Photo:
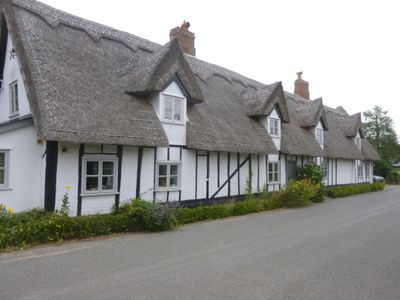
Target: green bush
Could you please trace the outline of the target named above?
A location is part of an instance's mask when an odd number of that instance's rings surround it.
[[[320,185],[320,187],[325,176],[325,175],[322,169],[316,164],[312,162],[313,163],[307,163],[298,169],[296,179],[299,180],[307,180],[311,181],[312,184]]]
[[[2,220],[4,226],[0,226],[0,249],[15,247],[19,248],[34,244],[84,238],[103,235],[120,232],[145,231],[158,231],[171,229],[175,227],[177,223],[175,213],[175,209],[165,205],[155,204],[140,200],[134,200],[123,205],[121,209],[117,213],[110,215],[103,215],[72,217],[65,215],[45,213],[41,211],[35,210],[29,212],[14,214],[6,221]]]
[[[400,184],[400,174],[396,171],[391,171],[391,173],[390,171],[386,177],[386,182],[390,184]]]
[[[327,188],[327,193],[328,197],[333,198],[345,197],[358,194],[377,191],[385,189],[384,188],[384,183],[378,182],[371,184],[366,183],[364,184],[360,184],[341,186],[331,187]]]
[[[290,181],[286,189],[283,193],[281,197],[282,204],[286,207],[291,208],[302,207],[311,204],[311,199],[317,196],[317,194],[320,188],[319,185],[313,184],[310,180],[305,179],[301,180],[295,181]]]
[[[386,178],[388,175],[393,169],[392,164],[386,161],[382,160],[379,160],[374,162],[374,175],[382,176],[382,177]]]

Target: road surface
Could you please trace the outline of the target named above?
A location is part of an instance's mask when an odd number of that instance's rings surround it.
[[[17,299],[185,299],[361,299],[400,299],[400,189],[394,188],[380,192],[334,200],[302,209],[282,210],[189,225],[171,232],[127,235],[100,240],[79,242],[36,248],[19,252],[0,254],[0,300]]]

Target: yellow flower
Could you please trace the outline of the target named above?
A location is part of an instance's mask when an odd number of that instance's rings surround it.
[[[10,216],[13,212],[13,209],[12,208],[8,208],[7,211],[7,212]]]
[[[72,186],[68,185],[67,184],[66,189],[70,190],[71,188],[72,190]]]

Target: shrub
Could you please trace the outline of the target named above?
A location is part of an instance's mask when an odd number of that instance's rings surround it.
[[[327,188],[327,195],[332,198],[346,197],[349,196],[368,192],[372,192],[382,190],[384,189],[384,183],[378,182],[370,184],[367,184],[369,183],[342,186],[332,187]]]
[[[374,162],[374,175],[382,176],[382,177],[386,178],[388,175],[393,169],[392,165],[390,163],[383,160],[379,160]]]
[[[283,193],[281,198],[282,204],[286,207],[291,208],[302,207],[311,204],[311,199],[316,196],[319,189],[319,185],[313,184],[310,180],[304,179],[302,180],[294,181],[290,181],[286,189]]]
[[[307,180],[311,181],[312,184],[322,185],[322,182],[325,176],[323,170],[316,164],[312,162],[313,163],[308,163],[298,169],[297,176],[297,180]]]
[[[396,171],[391,171],[391,173],[390,171],[386,177],[386,182],[390,184],[400,184],[400,174]]]

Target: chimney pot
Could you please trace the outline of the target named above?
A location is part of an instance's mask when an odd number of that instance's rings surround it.
[[[195,36],[193,32],[189,31],[190,24],[189,22],[185,20],[180,27],[176,27],[171,30],[170,33],[170,39],[176,38],[178,41],[183,51],[184,52],[191,55],[195,56],[196,52],[195,45]]]
[[[303,73],[302,71],[299,72],[297,72],[298,77],[294,84],[295,87],[294,92],[295,95],[298,95],[305,99],[310,100],[309,87],[309,83],[301,78]]]

